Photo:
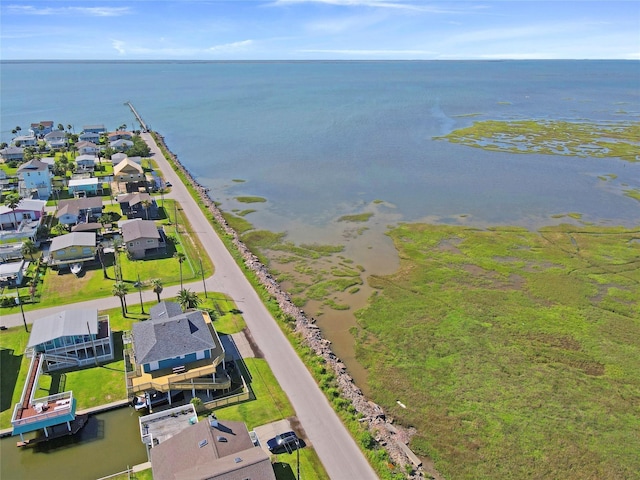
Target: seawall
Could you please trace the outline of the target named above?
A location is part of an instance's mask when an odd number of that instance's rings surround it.
[[[168,153],[171,162],[187,179],[198,193],[200,200],[226,235],[230,237],[234,246],[241,255],[247,268],[253,271],[262,285],[277,302],[283,312],[295,320],[295,330],[302,335],[307,345],[318,355],[324,359],[335,374],[342,397],[348,400],[363,417],[361,421],[366,423],[379,444],[385,448],[394,462],[404,467],[408,464],[415,466],[415,457],[410,459],[405,451],[411,437],[416,430],[394,425],[392,419],[387,418],[382,407],[367,399],[348,372],[344,364],[331,349],[331,342],[322,335],[320,328],[315,325],[315,319],[308,317],[305,312],[294,304],[290,296],[280,285],[269,272],[266,266],[249,249],[242,241],[239,235],[226,221],[221,211],[208,195],[208,189],[198,183],[167,146],[162,136],[154,132],[155,141]],[[412,478],[425,478],[419,470]]]

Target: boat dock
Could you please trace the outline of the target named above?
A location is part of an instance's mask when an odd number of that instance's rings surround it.
[[[48,428],[48,435],[42,434],[39,435],[34,438],[22,440],[17,442],[17,447],[24,447],[47,441],[65,436],[73,435],[79,432],[85,425],[89,418],[89,414],[77,415],[74,420],[69,422],[71,429],[68,429],[66,425],[58,425]]]
[[[129,101],[125,102],[125,103],[130,109],[136,118],[141,127],[142,131],[147,132],[150,130],[140,115],[134,107],[132,103]]]

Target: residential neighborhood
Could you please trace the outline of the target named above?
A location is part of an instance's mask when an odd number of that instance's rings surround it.
[[[198,295],[181,287],[186,267],[194,279],[196,252],[189,253],[175,237],[178,232],[178,209],[166,210],[164,194],[171,189],[145,156],[118,151],[118,141],[136,142],[136,134],[122,129],[111,132],[101,126],[86,126],[79,135],[53,128],[53,122],[45,121],[32,125],[28,142],[17,136],[12,145],[3,147],[0,168],[4,177],[0,215],[0,298],[3,305],[19,305],[21,310],[44,301],[43,292],[51,281],[72,289],[92,278],[102,280],[110,294],[120,299],[124,319],[131,315],[130,287],[139,289],[143,317],[133,321],[129,331],[114,331],[109,316],[92,309],[70,307],[56,314],[38,316],[30,326],[28,342],[23,353],[29,367],[11,414],[11,431],[21,448],[80,433],[92,419],[82,402],[86,392],[62,385],[44,395],[41,386],[52,375],[89,372],[123,358],[125,370],[121,386],[125,396],[117,405],[140,413],[140,443],[148,449],[148,464],[154,478],[246,478],[276,479],[267,441],[293,427],[286,421],[249,432],[245,422],[218,420],[213,412],[201,419],[199,414],[219,407],[248,402],[252,397],[251,379],[243,358],[254,354],[237,346],[246,342],[242,334],[219,334],[213,321],[225,313],[215,301],[213,309],[200,309]],[[168,263],[179,266],[180,294],[176,300],[161,300],[162,283],[172,277],[140,280],[140,273]],[[152,286],[159,302],[145,310],[140,289]],[[21,149],[21,159],[10,156],[12,149]],[[162,425],[156,434],[151,425]]]

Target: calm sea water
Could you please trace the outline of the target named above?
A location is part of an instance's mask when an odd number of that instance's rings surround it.
[[[84,124],[104,123],[111,130],[122,123],[132,126],[135,120],[123,102],[131,100],[150,126],[165,135],[168,145],[195,176],[227,210],[248,208],[233,199],[240,195],[258,195],[269,199],[247,218],[260,228],[289,232],[292,239],[305,241],[338,233],[335,220],[345,214],[373,211],[379,225],[415,220],[535,226],[557,223],[550,215],[581,212],[584,220],[604,224],[640,224],[639,202],[623,195],[624,188],[640,188],[640,165],[617,160],[486,152],[432,139],[477,120],[527,118],[602,121],[638,121],[640,117],[640,61],[507,61],[503,62],[393,62],[85,63],[1,63],[1,141],[10,141],[12,128],[44,120],[73,125],[78,132]],[[612,173],[618,178],[605,182],[597,177]]]

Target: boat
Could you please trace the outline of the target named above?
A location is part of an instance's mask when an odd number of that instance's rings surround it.
[[[78,275],[82,269],[82,263],[73,263],[75,264],[71,264],[70,268],[71,272],[75,275]]]

